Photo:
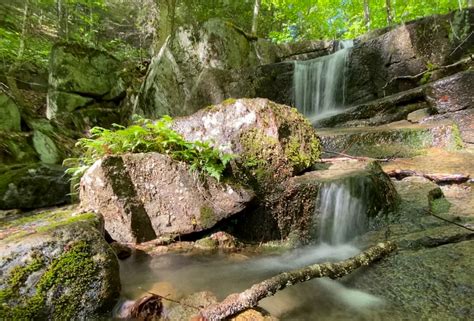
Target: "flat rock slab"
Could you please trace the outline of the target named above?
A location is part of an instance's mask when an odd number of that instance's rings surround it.
[[[424,150],[433,147],[439,147],[448,150],[454,150],[462,147],[462,142],[457,127],[448,121],[441,121],[441,122],[426,124],[411,124],[407,122],[399,122],[377,127],[333,128],[318,129],[318,135],[325,150],[336,152],[342,152],[350,155],[359,156],[364,156],[378,158],[388,158],[411,157],[424,153]]]
[[[184,163],[175,161],[168,156],[156,153],[130,154],[118,156],[109,156],[96,162],[86,173],[81,181],[80,195],[82,208],[102,214],[104,218],[106,230],[114,240],[126,243],[139,243],[167,235],[182,235],[209,229],[221,220],[242,211],[253,198],[253,192],[242,187],[228,183],[221,183],[210,177],[199,177],[199,173],[190,171],[190,166]]]

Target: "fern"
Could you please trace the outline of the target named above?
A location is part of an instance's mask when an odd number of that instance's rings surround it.
[[[178,133],[171,128],[172,118],[165,116],[154,122],[148,119],[134,116],[132,125],[128,127],[114,124],[112,129],[107,129],[100,127],[95,127],[90,130],[91,138],[80,138],[76,145],[80,150],[82,156],[78,158],[70,158],[65,160],[63,164],[68,167],[67,173],[71,174],[73,181],[78,182],[88,168],[97,160],[107,155],[114,155],[126,153],[137,153],[156,152],[168,155],[173,159],[190,164],[191,169],[203,172],[220,181],[227,166],[231,160],[235,158],[235,155],[222,153],[211,146],[209,142],[188,142]]]

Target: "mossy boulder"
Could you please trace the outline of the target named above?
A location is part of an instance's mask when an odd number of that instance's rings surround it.
[[[4,210],[9,209],[32,209],[69,203],[70,199],[69,195],[70,189],[69,176],[65,174],[65,168],[58,165],[51,165],[40,163],[33,163],[35,164],[18,165],[0,168],[0,209]]]
[[[13,320],[41,319],[56,320],[81,320],[95,318],[111,311],[119,295],[120,288],[119,269],[117,258],[102,236],[100,219],[92,213],[75,214],[70,210],[61,210],[5,219],[2,223],[5,227],[0,237],[0,267],[2,271],[0,278],[0,319]]]
[[[320,145],[315,131],[307,119],[293,108],[275,103],[266,99],[229,99],[218,105],[208,107],[190,116],[176,119],[172,127],[190,141],[208,141],[223,152],[234,154],[238,157],[234,167],[234,173],[236,177],[251,185],[258,192],[262,189],[300,173],[310,168],[318,161],[320,154]]]
[[[27,163],[35,162],[39,161],[39,156],[34,149],[33,144],[33,138],[31,133],[27,133],[6,131],[0,131],[0,164],[5,165]]]
[[[18,107],[11,98],[9,98],[6,94],[0,93],[0,130],[5,131],[21,131],[21,118],[20,113]]]
[[[121,70],[121,63],[107,52],[72,43],[58,43],[53,47],[50,59],[49,87],[47,101],[47,119],[53,119],[67,126],[77,125],[75,122],[86,121],[88,126],[75,127],[79,130],[85,130],[89,126],[99,125],[105,126],[101,121],[103,117],[93,118],[84,120],[80,113],[91,108],[104,108],[104,114],[110,109],[118,109],[121,101],[125,96],[125,86],[120,74]],[[69,121],[72,117],[76,121]]]

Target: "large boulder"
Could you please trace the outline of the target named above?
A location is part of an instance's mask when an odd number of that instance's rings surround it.
[[[253,198],[253,192],[231,183],[221,183],[210,177],[200,177],[197,172],[192,172],[189,165],[172,160],[169,156],[155,153],[129,154],[118,156],[109,156],[96,162],[86,173],[82,179],[80,189],[81,207],[89,211],[94,211],[103,215],[105,222],[105,228],[113,239],[120,242],[138,243],[154,239],[161,236],[190,234],[211,228],[220,221],[242,211]]]
[[[40,213],[28,216],[9,218],[1,223],[4,228],[0,234],[0,298],[0,320],[29,320],[33,319],[56,320],[83,320],[102,317],[111,311],[120,293],[119,265],[116,257],[101,233],[101,222],[93,213],[73,214],[71,210],[63,210]]]
[[[5,165],[27,163],[35,162],[39,160],[39,156],[36,152],[32,145],[33,145],[32,137],[31,133],[18,132],[4,131],[0,131],[0,164]]]
[[[372,39],[356,43],[349,56],[346,101],[350,103],[357,103],[364,102],[409,89],[417,86],[422,79],[421,77],[405,78],[440,66],[446,66],[471,53],[474,44],[474,40],[470,35],[474,21],[474,8],[458,11],[445,15],[437,15],[409,22]],[[435,80],[458,71],[459,68],[448,68],[423,80]]]
[[[86,120],[86,125],[79,122],[85,118],[83,111],[91,109],[95,110],[100,109],[105,116],[109,112],[115,115],[118,103],[125,95],[125,90],[123,82],[120,76],[120,62],[106,52],[76,44],[59,44],[54,46],[51,53],[47,112],[48,119],[54,119],[67,125],[72,125],[76,127],[83,125],[82,129],[88,125],[104,125],[104,120],[92,117]]]
[[[243,174],[248,174],[254,188],[258,190],[261,185],[270,184],[298,174],[314,165],[319,158],[320,152],[319,141],[313,128],[307,119],[306,119],[293,108],[272,102],[267,99],[244,99],[234,100],[226,100],[221,104],[204,109],[188,117],[179,118],[174,121],[173,128],[189,141],[210,141],[212,145],[224,152],[240,156],[237,161],[240,166],[235,175],[239,176],[239,170]]]
[[[40,163],[12,166],[0,169],[0,209],[4,210],[9,209],[32,209],[63,204],[70,202],[70,187],[69,176],[65,174],[65,168],[58,165],[51,165]]]

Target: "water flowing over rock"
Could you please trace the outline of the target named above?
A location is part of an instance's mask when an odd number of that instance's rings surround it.
[[[198,172],[192,172],[189,165],[180,162],[174,161],[168,156],[156,153],[128,154],[120,156],[109,156],[96,162],[86,173],[81,181],[80,196],[82,208],[99,213],[104,217],[106,230],[114,240],[127,243],[138,243],[154,239],[161,236],[188,234],[208,229],[212,227],[221,220],[242,211],[253,198],[253,192],[231,183],[220,183],[209,177],[200,178]]]
[[[294,84],[294,103],[300,112],[310,118],[317,118],[324,117],[324,114],[330,114],[336,112],[339,108],[344,106],[345,90],[346,64],[349,50],[353,45],[352,41],[339,41],[336,53],[307,61],[295,61],[293,82]]]
[[[0,234],[0,290],[2,301],[0,308],[0,319],[15,320],[47,319],[52,320],[84,320],[97,317],[111,311],[120,293],[119,265],[115,255],[100,233],[102,222],[93,213],[73,214],[70,209],[46,212],[20,217],[10,217],[2,222],[2,230]]]

